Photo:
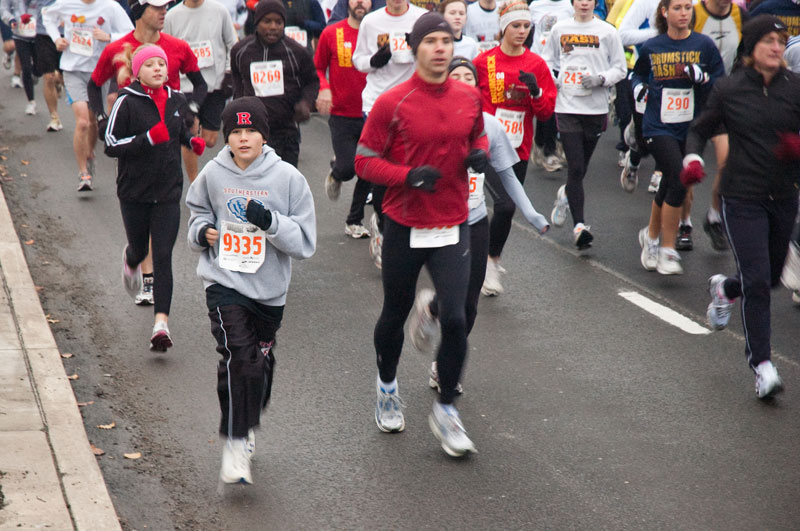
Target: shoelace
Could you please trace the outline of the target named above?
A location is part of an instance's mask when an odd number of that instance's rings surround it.
[[[381,410],[394,412],[406,407],[404,402],[397,393],[387,393],[383,392],[381,399]]]

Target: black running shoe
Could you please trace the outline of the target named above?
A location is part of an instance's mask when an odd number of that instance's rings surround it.
[[[712,222],[705,218],[703,222],[703,229],[710,238],[713,249],[720,251],[726,251],[729,247],[728,242],[721,222]]]
[[[678,235],[676,239],[676,244],[675,249],[679,251],[688,251],[693,249],[692,232],[692,226],[686,225],[680,225]]]

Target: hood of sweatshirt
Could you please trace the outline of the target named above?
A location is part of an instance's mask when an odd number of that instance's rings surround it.
[[[281,160],[272,147],[265,144],[262,147],[261,154],[244,170],[237,166],[234,161],[232,152],[229,145],[225,145],[209,164],[218,166],[211,171],[219,171],[224,170],[242,179],[259,180],[276,164]]]

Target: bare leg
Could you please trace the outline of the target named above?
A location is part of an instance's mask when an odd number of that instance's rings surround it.
[[[657,205],[655,201],[652,201],[651,206],[651,214],[648,226],[648,237],[652,240],[658,239],[661,232],[662,218],[662,208]]]
[[[693,192],[694,186],[690,186],[692,187],[687,188],[687,193],[681,208],[681,214],[680,221],[682,222],[690,216],[693,203]]]
[[[56,72],[51,72],[44,75],[44,85],[43,90],[46,103],[51,116],[55,115],[57,116],[58,95],[56,86],[58,78]]]
[[[184,166],[190,183],[194,181],[197,177],[198,173],[198,156],[190,149],[183,145],[181,148],[183,159]]]
[[[81,174],[88,173],[87,166],[87,159],[91,157],[94,144],[93,140],[97,138],[97,126],[94,118],[89,111],[87,102],[79,101],[72,104],[72,109],[75,116],[76,122],[73,138],[73,145],[76,161]]]
[[[662,236],[661,243],[661,247],[666,248],[674,249],[681,215],[682,207],[673,207],[664,202],[661,214],[661,232]]]
[[[153,274],[152,249],[152,237],[150,240],[149,252],[141,264],[141,269],[143,274]]]

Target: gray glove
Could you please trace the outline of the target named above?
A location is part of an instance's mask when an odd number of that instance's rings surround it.
[[[603,86],[605,82],[605,78],[601,75],[590,75],[582,77],[581,84],[583,88],[590,89],[596,87]]]

